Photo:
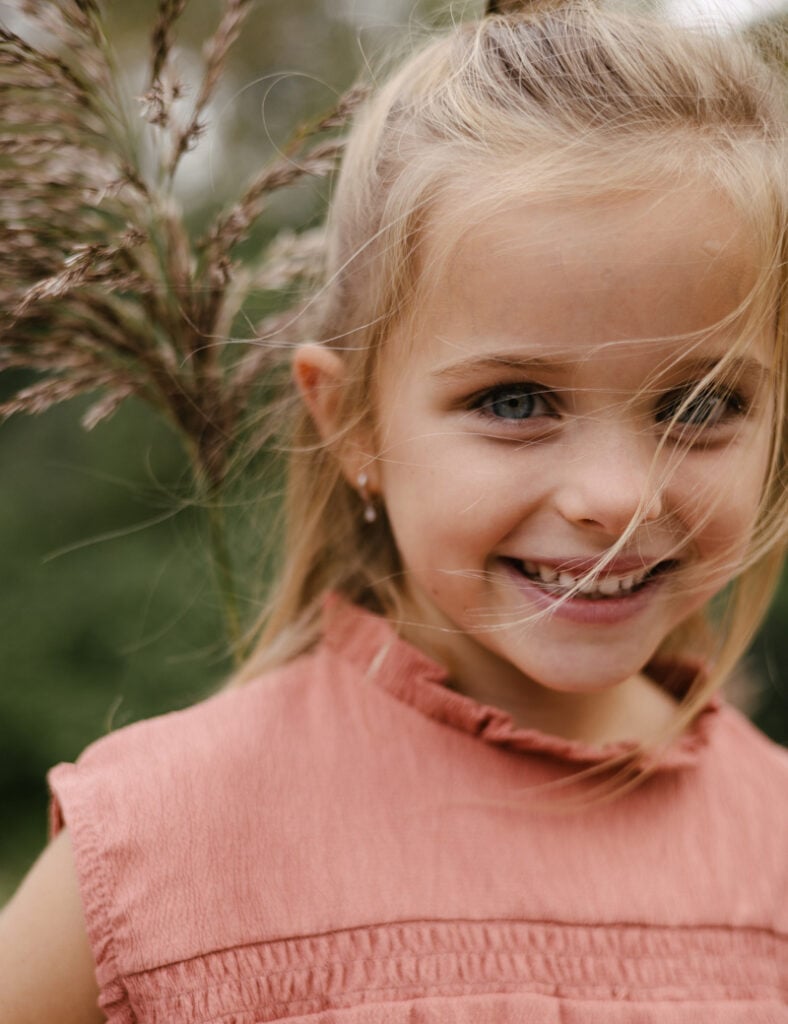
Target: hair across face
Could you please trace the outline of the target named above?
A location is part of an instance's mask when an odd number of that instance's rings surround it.
[[[486,473],[497,496],[494,536],[484,534],[488,551],[505,559],[520,513],[509,522],[502,466],[511,460],[512,481],[520,480],[520,460],[533,468],[526,475],[545,484],[532,496],[537,508],[561,466],[577,465],[576,480],[590,480],[583,458],[546,458],[552,477],[540,468],[541,452],[554,443],[520,435],[512,442],[467,427],[486,416],[499,430],[532,431],[531,418],[555,425],[547,394],[573,395],[584,439],[627,422],[638,441],[637,471],[621,473],[631,454],[607,461],[608,491],[638,480],[639,496],[593,543],[542,537],[509,558],[549,566],[564,555],[663,556],[698,549],[678,571],[673,608],[634,659],[671,644],[682,649],[699,644],[700,632],[683,621],[721,585],[739,572],[723,667],[739,655],[762,613],[781,558],[786,520],[785,392],[786,392],[785,293],[787,207],[784,77],[769,69],[753,47],[735,38],[689,31],[641,17],[599,11],[591,3],[462,25],[427,45],[376,92],[350,137],[329,219],[329,272],[315,329],[323,345],[341,355],[346,374],[337,410],[337,430],[326,445],[305,413],[294,428],[294,459],[287,513],[290,540],[287,576],[277,595],[265,642],[291,630],[290,648],[302,649],[314,634],[310,624],[322,591],[337,588],[349,598],[397,617],[423,565],[410,554],[400,513],[404,487],[391,492],[397,461],[390,458],[398,405],[418,401],[435,365],[417,380],[394,369],[413,367],[436,355],[443,329],[433,321],[443,303],[455,328],[460,308],[464,325],[485,322],[495,336],[487,296],[498,295],[497,313],[518,309],[519,333],[510,322],[498,324],[509,343],[536,351],[550,341],[552,362],[564,360],[563,378],[544,381],[538,374],[515,381],[520,391],[495,393],[458,414],[460,422],[443,437],[447,446],[476,437],[490,459],[467,458],[459,450],[447,453],[440,488],[414,480],[414,519],[424,532],[446,523],[447,494],[467,503],[466,521],[486,505]],[[384,508],[375,525],[365,524],[360,501],[343,468],[343,453],[362,447],[370,477],[380,479]],[[505,571],[503,562],[491,568],[477,551],[473,566],[447,565],[461,589],[463,570],[496,586]],[[725,513],[720,480],[744,472],[741,505]],[[457,338],[463,360],[499,339],[470,331]],[[479,472],[478,493],[460,492],[466,466]],[[474,620],[459,628],[478,635],[486,613],[479,600]],[[439,448],[426,427],[418,444],[425,458]],[[719,439],[702,449],[692,438],[711,429]],[[500,633],[530,614],[510,609]],[[739,415],[742,388],[758,413]],[[524,420],[529,426],[497,427],[497,420]],[[451,520],[458,528],[464,519],[453,503]],[[653,514],[654,502],[669,505],[669,513]]]
[[[547,712],[544,690],[585,695],[635,680],[673,631],[713,597],[747,562],[767,476],[773,425],[773,338],[770,330],[741,344],[741,306],[757,274],[746,227],[729,205],[700,183],[657,199],[652,195],[574,205],[514,205],[466,227],[457,243],[438,207],[425,233],[423,257],[431,284],[415,314],[394,330],[378,365],[375,398],[375,478],[401,560],[402,617],[405,634],[449,664],[454,684],[488,702],[533,713],[536,697]]]

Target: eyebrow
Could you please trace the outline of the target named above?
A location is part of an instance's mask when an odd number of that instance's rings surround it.
[[[770,374],[773,367],[754,357],[738,356],[729,360],[723,368],[723,374],[737,380],[742,380],[755,384],[760,384],[762,380]],[[707,357],[703,358],[681,360],[674,364],[675,368],[703,374],[711,372],[720,367],[724,361],[724,357]],[[669,366],[667,372],[674,368]]]
[[[537,356],[523,357],[504,354],[471,358],[444,365],[431,372],[430,376],[450,381],[463,378],[480,371],[489,370],[545,370],[554,369],[575,361],[568,358],[558,361]]]
[[[449,382],[463,379],[476,373],[486,371],[516,370],[522,372],[555,371],[570,365],[575,365],[577,360],[569,357],[556,359],[539,356],[522,356],[504,353],[475,357],[443,365],[431,372],[430,376]],[[757,358],[745,356],[737,356],[727,362],[723,371],[728,375],[757,382],[770,373],[772,368]],[[661,375],[680,370],[698,373],[709,373],[726,361],[723,355],[679,359],[660,370]]]

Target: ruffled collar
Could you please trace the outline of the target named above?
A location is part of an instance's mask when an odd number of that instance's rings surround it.
[[[499,708],[481,703],[449,688],[446,669],[398,635],[388,620],[350,603],[335,593],[325,599],[323,615],[323,635],[326,645],[359,668],[368,680],[435,721],[470,734],[489,744],[520,752],[535,753],[579,765],[590,766],[631,754],[638,748],[635,740],[596,745],[544,733],[536,729],[517,726],[509,714]],[[714,696],[683,733],[657,755],[657,766],[659,771],[693,767],[708,744],[722,704],[720,697]],[[656,661],[649,665],[649,675],[675,696],[682,697],[700,670],[697,664]]]

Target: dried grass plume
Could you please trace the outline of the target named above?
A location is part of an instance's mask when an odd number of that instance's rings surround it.
[[[329,115],[297,133],[283,153],[261,171],[218,216],[201,238],[191,237],[187,216],[174,199],[173,182],[183,155],[201,142],[207,107],[221,79],[230,50],[251,7],[251,0],[224,0],[216,30],[203,47],[203,72],[186,116],[176,116],[175,105],[186,96],[173,56],[177,25],[186,0],[160,0],[150,38],[148,84],[141,100],[126,94],[98,0],[19,0],[17,11],[33,31],[19,34],[0,25],[0,371],[25,371],[26,382],[0,406],[0,420],[18,413],[36,413],[87,392],[96,396],[82,422],[91,430],[133,395],[148,403],[176,429],[190,458],[201,497],[214,500],[234,467],[265,439],[251,428],[254,393],[276,369],[276,357],[286,346],[296,317],[282,313],[259,324],[242,315],[249,296],[266,288],[298,295],[297,283],[313,273],[322,248],[313,231],[302,237],[289,233],[263,253],[242,261],[239,252],[275,192],[309,177],[331,175],[343,148],[339,129],[359,95],[354,91]]]

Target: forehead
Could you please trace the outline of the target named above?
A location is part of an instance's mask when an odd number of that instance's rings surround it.
[[[417,365],[502,345],[524,347],[577,360],[613,342],[631,343],[687,337],[724,324],[749,295],[757,276],[757,246],[747,223],[725,198],[701,187],[573,203],[539,203],[515,201],[497,209],[476,210],[465,221],[450,209],[435,209],[421,252],[421,292],[401,345],[393,345],[385,362],[416,370]],[[732,341],[736,332],[730,323],[725,341]],[[397,358],[397,350],[407,353],[407,359]]]

